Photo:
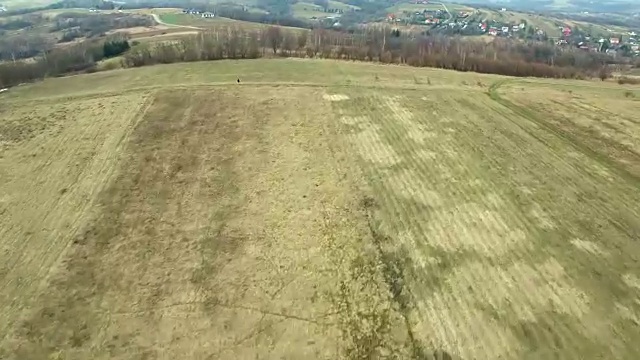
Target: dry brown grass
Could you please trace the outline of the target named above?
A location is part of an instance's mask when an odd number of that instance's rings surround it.
[[[33,303],[11,306],[12,291],[2,303],[7,336],[3,345],[4,355],[13,358],[40,358],[57,354],[67,359],[106,358],[202,358],[208,356],[224,358],[252,358],[257,354],[271,357],[360,358],[374,354],[404,353],[404,332],[395,333],[402,322],[387,293],[376,252],[371,243],[361,199],[352,190],[359,180],[342,150],[328,146],[324,139],[338,136],[319,110],[303,106],[322,96],[319,89],[238,88],[156,93],[132,135],[111,134],[122,149],[100,146],[94,152],[96,159],[122,157],[121,162],[101,162],[104,174],[115,174],[99,196],[100,185],[81,164],[76,165],[81,183],[96,183],[93,196],[84,195],[87,205],[72,212],[38,197],[43,203],[29,205],[46,214],[55,210],[60,229],[34,230],[43,237],[55,230],[61,235],[55,252],[45,238],[33,238],[30,243],[3,243],[15,253],[30,254],[36,262],[46,253],[50,261],[22,270],[32,263],[17,258],[19,267],[9,267],[6,279],[40,279],[55,265],[44,289],[32,285]],[[42,190],[55,198],[83,195],[63,177],[42,168],[42,175],[59,185],[42,184]],[[11,217],[23,220],[4,235],[17,241],[25,236],[24,214],[14,213]],[[93,150],[105,136],[77,139],[73,143]],[[59,155],[48,161],[61,166],[74,158]],[[117,116],[129,130],[138,118]],[[70,247],[59,263],[54,261],[68,243]],[[105,120],[85,114],[85,118],[104,125]],[[26,191],[39,183],[21,182]],[[5,164],[15,164],[17,158],[5,157]],[[16,189],[4,183],[3,189],[14,194]],[[68,127],[78,132],[84,128],[72,123]],[[64,139],[50,134],[51,143]],[[66,199],[68,207],[76,204]]]
[[[630,90],[613,83],[506,79],[492,76],[393,66],[300,60],[227,61],[151,67],[50,80],[2,93],[0,180],[0,284],[4,288],[0,302],[0,359],[296,358],[581,359],[590,358],[630,359],[639,357],[640,269],[637,264],[640,211],[637,100],[623,94]]]
[[[56,267],[76,233],[87,223],[90,210],[96,205],[96,197],[112,180],[114,164],[118,161],[122,149],[147,102],[147,96],[143,93],[129,96],[119,96],[80,100],[69,103],[45,102],[30,106],[9,106],[4,108],[0,128],[2,183],[0,208],[2,248],[0,255],[0,284],[3,288],[0,313],[0,333],[5,334],[11,329],[19,328],[18,316],[21,309],[30,307],[45,278]]]

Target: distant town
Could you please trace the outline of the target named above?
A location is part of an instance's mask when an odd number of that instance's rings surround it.
[[[425,25],[430,33],[456,34],[468,36],[486,36],[516,38],[552,42],[559,46],[578,48],[585,51],[606,53],[615,56],[640,56],[640,44],[635,31],[630,31],[623,33],[616,33],[611,30],[609,36],[602,34],[591,34],[585,29],[564,24],[558,24],[557,30],[553,36],[545,31],[523,20],[518,22],[504,21],[483,17],[484,13],[478,10],[464,11],[450,11],[445,8],[441,9],[433,9],[433,5],[426,1],[418,1],[414,4],[425,4],[425,9],[421,11],[404,11],[400,14],[394,13],[387,14],[386,21],[392,24],[415,25]],[[502,8],[498,12],[506,12],[507,8]]]

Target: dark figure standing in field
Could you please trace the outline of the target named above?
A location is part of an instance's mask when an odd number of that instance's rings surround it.
[[[238,77],[237,82],[238,83],[240,83],[240,79]]]

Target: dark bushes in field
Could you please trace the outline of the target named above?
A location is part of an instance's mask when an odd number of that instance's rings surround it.
[[[636,85],[640,84],[640,78],[628,77],[625,76],[618,78],[617,82],[622,85],[625,84],[629,84]]]
[[[50,51],[33,61],[25,62],[21,61],[11,62],[7,62],[0,64],[0,88],[12,86],[22,83],[37,80],[49,76],[58,76],[71,73],[90,70],[95,68],[96,62],[109,57],[116,56],[127,50],[129,47],[128,41],[121,37],[116,36],[108,38],[103,42],[98,41],[81,43],[76,45]]]
[[[106,41],[103,45],[103,54],[105,58],[108,58],[120,55],[130,49],[130,46],[127,40],[123,39],[118,39],[120,40]]]

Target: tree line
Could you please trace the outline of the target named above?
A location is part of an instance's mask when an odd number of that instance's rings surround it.
[[[120,55],[130,48],[128,41],[123,36],[112,36],[103,41],[88,41],[71,46],[52,50],[46,52],[32,61],[20,61],[0,63],[0,88],[10,87],[23,83],[42,79],[46,77],[51,77],[69,74],[70,73],[95,70],[96,64],[99,61],[106,58]]]
[[[545,43],[524,43],[499,39],[489,44],[458,38],[439,36],[424,36],[416,37],[403,35],[388,29],[374,29],[366,28],[352,34],[322,29],[307,31],[288,31],[278,27],[270,27],[260,31],[248,31],[237,28],[207,32],[175,42],[136,48],[124,55],[124,66],[139,66],[186,61],[253,58],[269,55],[293,57],[322,58],[367,61],[395,64],[404,64],[420,67],[430,67],[525,77],[576,78],[600,77],[609,59],[606,55],[559,49]]]
[[[357,32],[349,33],[321,29],[293,31],[271,26],[257,31],[231,27],[222,30],[202,32],[177,41],[143,44],[129,48],[129,44],[115,44],[118,40],[111,39],[104,42],[89,42],[50,51],[33,61],[0,64],[0,86],[5,87],[50,76],[57,76],[68,72],[94,70],[96,62],[107,56],[115,56],[124,52],[121,63],[125,68],[167,63],[227,59],[244,59],[275,56],[336,59],[380,62],[390,64],[403,64],[420,67],[428,67],[525,77],[571,78],[609,77],[605,64],[607,60],[604,55],[558,49],[546,44],[534,43],[526,44],[500,39],[488,44],[452,37],[401,35],[385,28],[364,28]]]
[[[7,36],[0,36],[0,60],[7,61],[14,61],[22,59],[29,58],[42,54],[45,50],[50,49],[54,46],[55,41],[45,36],[20,34],[19,35]]]

